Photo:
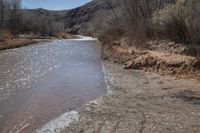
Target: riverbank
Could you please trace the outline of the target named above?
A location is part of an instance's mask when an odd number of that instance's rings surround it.
[[[58,34],[52,37],[43,37],[32,35],[19,35],[19,37],[12,39],[5,39],[0,41],[0,50],[3,50],[15,48],[26,46],[33,44],[35,44],[39,42],[45,42],[57,39],[75,39],[80,37],[74,35],[63,33],[59,33],[61,34]]]
[[[31,39],[9,39],[11,40],[6,40],[0,43],[0,50],[4,50],[9,49],[20,47],[30,45],[35,43],[37,42]]]
[[[104,62],[104,64],[106,79],[110,89],[112,92],[98,100],[89,104],[78,110],[79,118],[67,126],[63,133],[77,133],[81,132],[94,133],[121,133],[140,132],[138,133],[147,132],[198,132],[200,129],[200,123],[199,125],[200,117],[200,89],[200,83],[195,80],[190,80],[178,79],[174,77],[168,76],[161,76],[156,74],[146,73],[139,71],[131,70],[127,70],[123,69],[121,65],[118,65],[107,62]]]
[[[114,63],[121,64],[122,64],[124,69],[131,69],[142,70],[146,72],[154,72],[163,75],[172,75],[181,78],[187,78],[191,79],[192,78],[200,80],[200,47],[198,46],[193,45],[189,46],[183,44],[161,40],[159,41],[152,41],[146,42],[145,46],[146,47],[141,49],[134,47],[136,46],[130,46],[128,40],[124,38],[121,39],[121,40],[113,42],[107,43],[106,42],[103,48],[103,59],[108,60]]]

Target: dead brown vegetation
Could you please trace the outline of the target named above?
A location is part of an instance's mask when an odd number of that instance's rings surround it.
[[[29,45],[37,42],[31,39],[12,39],[10,40],[5,40],[0,42],[0,50],[4,50],[14,48],[16,48]]]
[[[186,51],[189,50],[188,47],[183,48],[181,44],[177,44],[173,42],[168,42],[164,41],[163,43],[161,42],[153,42],[151,41],[146,44],[150,45],[149,49],[143,50],[138,49],[134,46],[129,47],[128,39],[121,39],[120,41],[116,42],[114,42],[111,47],[111,45],[104,46],[103,51],[103,58],[111,61],[115,63],[123,64],[125,69],[131,69],[142,70],[150,72],[155,72],[159,73],[163,75],[174,75],[178,77],[185,78],[192,78],[199,79],[200,75],[200,59],[195,56],[197,55],[191,56],[192,55],[187,55]],[[199,54],[200,50],[198,53]]]

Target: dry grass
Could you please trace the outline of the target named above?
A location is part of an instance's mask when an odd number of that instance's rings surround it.
[[[29,39],[8,39],[10,40],[5,40],[1,42],[0,43],[0,50],[4,50],[14,48],[16,48],[29,45],[37,42],[33,41],[35,40]]]
[[[0,50],[4,50],[9,49],[16,48],[29,45],[35,43],[39,42],[34,40],[40,39],[38,40],[43,41],[55,39],[70,39],[79,38],[76,36],[71,34],[63,33],[59,33],[54,36],[49,36],[45,37],[32,34],[19,35],[19,37],[15,39],[12,39],[11,33],[10,35],[7,31],[2,34],[3,38],[3,39],[0,40]]]
[[[11,32],[10,31],[1,29],[0,34],[0,40],[8,39],[12,38]]]
[[[103,58],[106,59],[111,60],[111,61],[116,63],[123,64],[125,69],[133,69],[142,70],[150,72],[155,72],[159,73],[163,75],[174,75],[178,77],[185,78],[192,78],[199,79],[200,73],[200,59],[194,56],[187,56],[186,54],[182,53],[182,48],[176,47],[178,48],[173,47],[175,45],[168,45],[168,49],[160,50],[159,45],[156,46],[159,48],[156,48],[152,50],[141,50],[137,49],[133,46],[129,47],[127,43],[123,41],[118,43],[118,45],[113,45],[111,48],[108,44],[104,46],[103,54]],[[171,47],[172,47],[177,50],[173,51],[167,51],[171,49]]]

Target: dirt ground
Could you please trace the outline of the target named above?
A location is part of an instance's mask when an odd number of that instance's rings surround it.
[[[158,132],[166,133],[170,132],[179,133],[199,133],[200,129],[200,83],[195,80],[190,80],[178,79],[174,77],[168,76],[160,76],[156,74],[146,73],[140,71],[130,70],[126,70],[122,68],[122,66],[106,62],[104,62],[105,73],[106,75],[106,80],[109,86],[108,95],[101,98],[89,104],[78,110],[80,116],[78,120],[70,124],[62,133],[132,133],[136,132],[141,133],[154,133]]]

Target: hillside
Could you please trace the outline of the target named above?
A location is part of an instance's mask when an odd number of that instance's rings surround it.
[[[52,22],[56,22],[61,23],[64,25],[65,29],[66,32],[76,34],[86,34],[84,35],[90,34],[90,24],[94,21],[98,21],[102,22],[103,20],[101,19],[106,19],[104,20],[108,21],[114,17],[112,9],[113,8],[117,15],[118,16],[120,16],[121,12],[122,12],[120,8],[121,8],[120,4],[122,3],[121,0],[94,0],[84,5],[70,10],[56,11],[52,11],[39,8],[40,9],[24,10],[23,13],[26,17],[30,19],[33,18],[44,18],[51,20]],[[163,0],[163,3],[168,3],[174,1],[172,0]]]
[[[63,21],[63,18],[64,16],[67,12],[67,10],[59,11],[46,10],[46,9],[39,8],[37,9],[26,9],[22,10],[22,13],[25,18],[30,18],[43,17],[47,17],[49,19],[56,21]]]
[[[113,11],[116,13],[117,17],[121,17],[120,16],[123,11],[121,9],[121,5],[123,0],[94,0],[80,7],[70,10],[67,11],[64,16],[61,20],[64,20],[65,22],[65,26],[66,32],[78,34],[90,34],[91,30],[89,25],[95,21],[101,25],[102,23],[103,25],[103,21],[107,21],[108,22],[115,17],[113,13]],[[163,5],[170,2],[174,2],[174,0],[163,0],[161,4],[163,4]]]
[[[108,4],[105,1],[95,0],[82,6],[68,11],[65,15],[64,19],[65,21],[65,25],[66,31],[71,33],[82,34],[82,33],[87,34],[89,30],[88,28],[90,23],[94,20],[101,16],[105,17],[106,16],[112,17],[111,9]],[[120,1],[112,1],[112,3],[110,3],[116,11],[118,10]]]
[[[38,9],[26,9],[22,10],[23,17],[30,21],[40,20],[44,18],[46,19],[44,20],[48,20],[53,23],[61,23],[64,25],[65,29],[66,32],[76,34],[88,34],[88,28],[90,23],[101,15],[101,16],[105,15],[110,17],[112,16],[110,7],[109,6],[105,1],[95,0],[92,1],[82,6],[78,7],[74,9],[69,10],[57,11],[53,11],[40,8]],[[112,3],[110,3],[114,8],[118,8],[119,6],[119,1],[112,1]]]

